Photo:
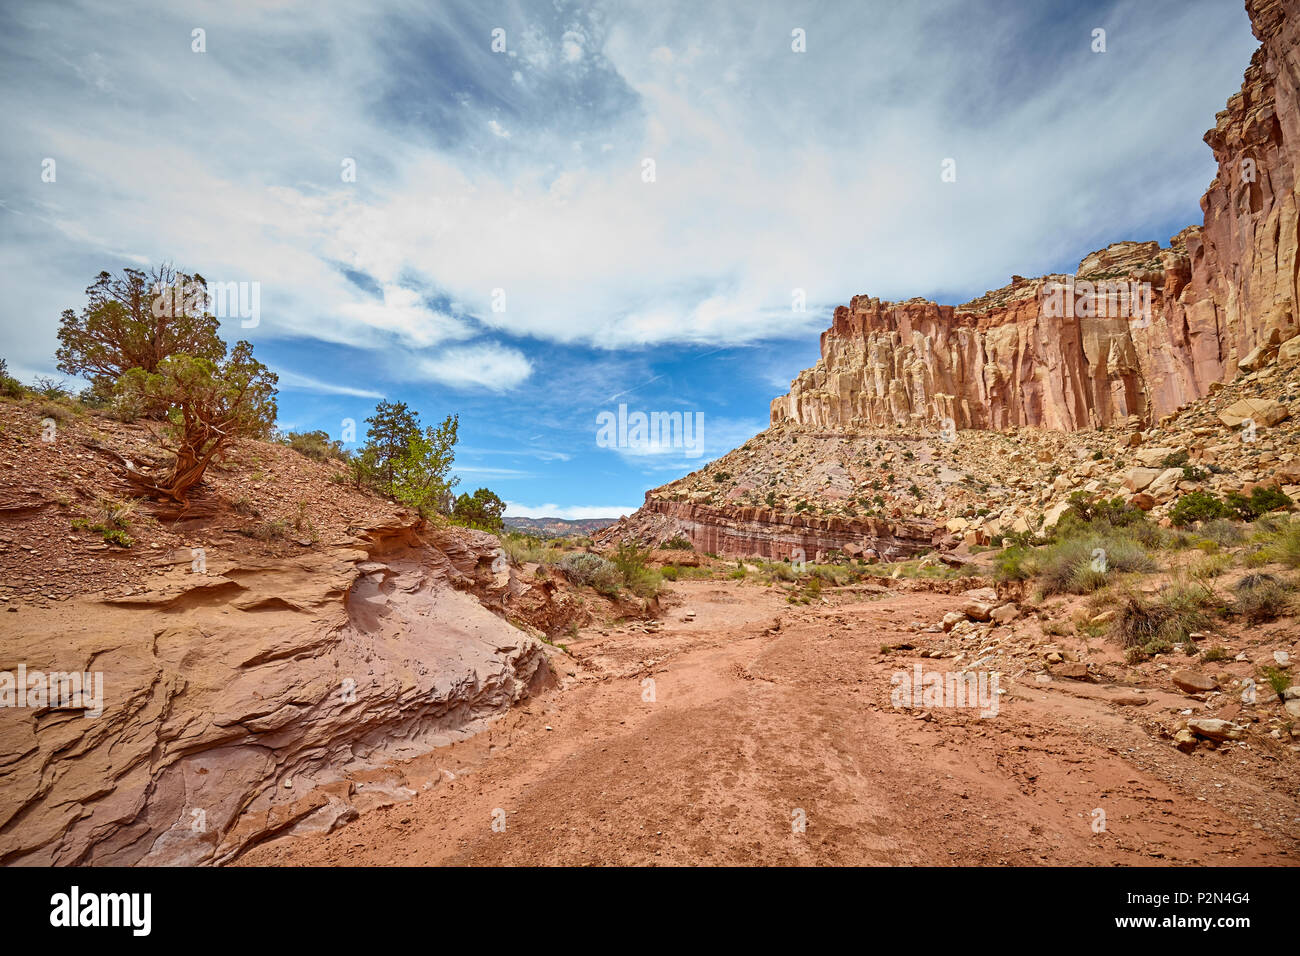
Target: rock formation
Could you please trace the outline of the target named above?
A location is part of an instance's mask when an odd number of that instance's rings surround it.
[[[1211,383],[1227,381],[1297,333],[1298,234],[1296,165],[1300,149],[1300,5],[1294,0],[1251,0],[1246,4],[1261,45],[1253,57],[1240,93],[1232,97],[1205,138],[1220,167],[1202,201],[1204,225],[1185,229],[1163,250],[1155,243],[1120,242],[1083,258],[1074,277],[1013,278],[1011,284],[956,308],[918,299],[896,304],[861,295],[835,310],[832,327],[821,335],[821,361],[795,378],[789,393],[771,402],[771,423],[790,421],[822,427],[940,424],[950,419],[957,428],[1000,428],[1025,425],[1072,431],[1124,423],[1131,415],[1149,423],[1208,393]],[[1076,308],[1060,308],[1050,293],[1069,281],[1077,286]],[[1107,298],[1092,283],[1117,283],[1119,290]],[[1149,291],[1149,312],[1141,299]]]
[[[127,596],[76,599],[5,615],[2,670],[13,674],[22,662],[29,681],[54,671],[101,673],[102,714],[89,696],[0,708],[0,864],[191,864],[229,860],[253,843],[275,835],[333,828],[366,807],[404,798],[400,787],[375,780],[376,767],[459,739],[552,678],[542,644],[483,606],[525,598],[529,589],[508,572],[491,570],[498,541],[484,532],[430,528],[410,521],[372,525],[350,540],[285,559],[213,561],[205,574],[193,573],[188,557],[159,584]]]
[[[1164,249],[1156,242],[1118,242],[1084,257],[1074,275],[1021,278],[956,308],[920,299],[892,303],[861,295],[835,310],[831,327],[821,335],[821,359],[770,404],[770,429],[705,469],[647,493],[644,507],[598,538],[640,537],[657,543],[684,535],[700,550],[783,558],[800,547],[811,561],[818,552],[909,554],[931,541],[971,539],[972,543],[1051,522],[1065,506],[1055,499],[1079,485],[1091,494],[1109,487],[1102,466],[1075,457],[1102,458],[1113,437],[1041,456],[1052,441],[1028,441],[1023,429],[1065,433],[1116,427],[1153,429],[1173,413],[1278,359],[1286,366],[1299,357],[1297,167],[1300,154],[1300,0],[1248,0],[1246,6],[1260,42],[1241,87],[1204,137],[1220,167],[1202,201],[1204,223],[1180,231]],[[976,440],[973,453],[955,432],[1021,429],[1006,441],[1039,447],[1038,475],[1005,476],[978,461],[1005,438]],[[1142,433],[1121,435],[1118,448],[1142,443]],[[1193,453],[1209,441],[1201,428]],[[1008,461],[1023,458],[1007,448]]]

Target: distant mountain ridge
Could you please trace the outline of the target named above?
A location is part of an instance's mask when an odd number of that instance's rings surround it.
[[[503,518],[506,528],[546,537],[558,537],[574,534],[589,534],[618,523],[619,518],[615,516],[606,518],[566,519],[555,517],[532,518],[507,516]]]

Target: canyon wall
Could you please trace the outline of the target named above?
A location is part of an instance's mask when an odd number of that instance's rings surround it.
[[[1150,311],[1139,309],[1135,297],[1112,299],[1103,317],[1099,297],[1080,296],[1078,309],[1052,309],[1049,293],[1068,277],[1014,278],[1011,284],[957,308],[917,299],[896,304],[861,295],[835,310],[832,326],[821,336],[821,360],[794,380],[790,392],[771,402],[771,423],[790,421],[824,427],[938,424],[950,418],[959,429],[1028,426],[1073,430],[1121,424],[1131,416],[1151,422],[1206,394],[1212,383],[1229,380],[1296,332],[1298,218],[1296,170],[1300,141],[1300,0],[1249,0],[1247,8],[1261,45],[1253,57],[1242,86],[1204,137],[1220,167],[1201,203],[1205,221],[1176,235],[1166,249],[1155,243],[1118,243],[1085,258],[1071,281],[1138,283],[1150,292]]]
[[[882,557],[899,560],[931,548],[933,533],[928,523],[901,523],[873,517],[853,518],[807,514],[760,507],[710,506],[688,501],[671,500],[648,495],[642,508],[619,525],[593,536],[610,542],[625,538],[657,543],[685,535],[697,551],[718,554],[737,554],[777,560],[802,559],[810,562],[824,559],[822,553],[837,550],[858,557],[869,549]]]

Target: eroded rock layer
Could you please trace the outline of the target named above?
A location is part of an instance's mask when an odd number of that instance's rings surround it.
[[[275,835],[333,828],[367,806],[402,798],[366,776],[392,759],[417,755],[465,736],[485,720],[551,680],[543,645],[487,609],[527,601],[529,588],[507,572],[491,572],[497,539],[477,531],[428,528],[415,521],[375,525],[348,541],[289,559],[243,559],[194,571],[187,552],[159,586],[124,597],[78,600],[4,615],[0,672],[86,672],[102,674],[99,698],[35,699],[0,709],[0,864],[192,864],[228,860],[253,843]]]
[[[1134,284],[1150,294],[1149,312],[1121,300],[1102,318],[1098,295],[1077,310],[1053,308],[1049,292],[1067,277],[1014,278],[1010,285],[957,308],[917,299],[897,304],[862,295],[835,310],[832,327],[822,334],[820,362],[795,378],[789,393],[771,402],[771,423],[790,421],[822,427],[939,424],[950,418],[958,429],[1032,426],[1072,431],[1123,423],[1132,415],[1150,422],[1206,395],[1211,383],[1227,381],[1297,332],[1298,236],[1296,165],[1300,142],[1300,0],[1249,0],[1247,8],[1261,46],[1253,57],[1240,92],[1232,97],[1205,138],[1220,167],[1202,201],[1204,224],[1184,230],[1163,249],[1155,243],[1119,243],[1085,257],[1073,279]]]
[[[716,554],[736,554],[780,560],[790,559],[814,561],[830,550],[861,554],[870,549],[882,556],[903,558],[932,546],[929,525],[893,522],[877,517],[852,518],[793,513],[762,507],[716,507],[649,496],[633,520],[616,530],[615,537],[633,537],[658,544],[679,536],[688,538],[696,550]]]

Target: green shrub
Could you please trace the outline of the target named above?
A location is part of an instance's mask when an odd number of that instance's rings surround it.
[[[1265,680],[1274,691],[1280,700],[1285,700],[1285,692],[1290,684],[1290,676],[1284,671],[1274,666],[1269,665],[1262,668],[1261,673]]]
[[[27,391],[21,382],[7,373],[7,361],[0,358],[0,396],[15,398],[23,396]]]
[[[1289,510],[1294,502],[1284,493],[1273,486],[1255,486],[1248,498],[1236,492],[1230,493],[1224,502],[1241,520],[1252,521],[1272,511]]]
[[[664,542],[662,546],[663,550],[679,550],[694,551],[693,544],[684,536],[678,535]]]
[[[1170,511],[1169,516],[1174,527],[1185,527],[1197,521],[1209,521],[1236,517],[1236,513],[1213,493],[1205,491],[1194,491],[1182,496]]]
[[[1141,544],[1129,538],[1113,534],[1071,538],[1044,546],[1035,557],[1044,593],[1088,593],[1108,584],[1110,574],[1140,571],[1145,572],[1156,570],[1156,564]],[[1104,563],[1094,568],[1095,552],[1104,551]]]
[[[998,582],[1020,581],[1027,580],[1033,576],[1032,550],[1023,546],[1014,546],[1005,549],[994,558],[994,577]]]
[[[640,597],[648,598],[657,595],[661,582],[661,574],[648,565],[649,548],[640,548],[635,541],[624,541],[619,543],[612,561],[621,576],[623,585]]]
[[[1071,494],[1068,500],[1068,509],[1062,516],[1062,520],[1067,522],[1067,530],[1072,523],[1086,526],[1105,525],[1115,528],[1121,528],[1146,522],[1146,514],[1140,509],[1126,503],[1122,497],[1106,498],[1092,495],[1081,490]]]
[[[559,562],[558,566],[570,580],[577,584],[591,586],[598,592],[612,597],[618,595],[622,582],[622,576],[618,568],[613,563],[598,555],[588,552],[572,552],[565,555]]]
[[[319,461],[325,461],[331,458],[344,461],[349,457],[340,440],[331,440],[327,432],[320,430],[308,432],[288,432],[280,436],[280,442],[306,457]]]

